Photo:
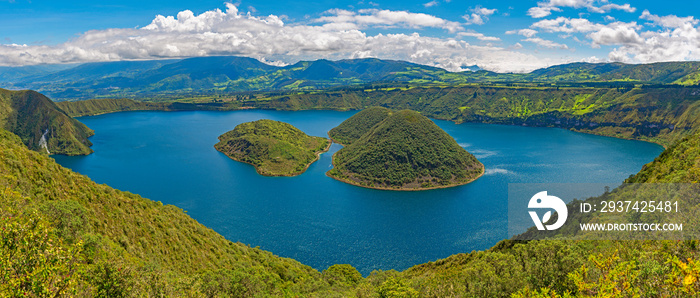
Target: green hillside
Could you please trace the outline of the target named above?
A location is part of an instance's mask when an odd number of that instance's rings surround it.
[[[432,118],[452,121],[552,127],[559,127],[578,131],[622,138],[645,140],[667,145],[700,128],[700,89],[687,87],[635,88],[569,88],[547,87],[471,86],[456,87],[420,87],[404,89],[391,88],[365,89],[353,89],[303,94],[290,94],[274,96],[269,98],[245,102],[243,106],[289,110],[318,109],[361,109],[373,106],[382,106],[393,109],[412,109]]]
[[[66,296],[107,296],[226,297],[235,296],[384,297],[562,297],[566,294],[575,297],[696,297],[700,288],[699,240],[667,241],[575,241],[553,240],[523,241],[505,240],[488,250],[455,255],[445,259],[415,266],[403,272],[377,271],[364,279],[349,265],[335,265],[321,273],[294,260],[277,257],[268,252],[231,242],[193,220],[180,209],[155,202],[93,182],[60,166],[43,154],[28,150],[20,137],[1,129],[0,134],[0,212],[3,242],[0,246],[0,260],[5,273],[0,276],[0,296],[54,296],[58,291]],[[473,107],[484,107],[474,117],[490,112],[493,118],[482,121],[511,121],[521,118],[503,116],[522,107],[560,107],[559,119],[575,119],[589,126],[591,119],[610,119],[611,127],[628,127],[637,131],[652,124],[669,123],[675,126],[670,131],[657,130],[657,135],[674,142],[653,162],[647,165],[627,182],[698,182],[700,166],[700,133],[688,134],[697,127],[696,101],[693,89],[595,89],[584,91],[542,89],[563,100],[553,103],[544,96],[532,100],[543,90],[490,88],[445,89],[427,98],[428,89],[308,95],[295,95],[286,101],[275,99],[265,104],[273,105],[290,104],[286,108],[333,106],[337,103],[363,105],[367,94],[373,94],[369,100],[398,106],[411,104],[436,117],[468,119],[464,108],[438,110],[440,106],[462,107],[476,91]],[[35,92],[3,92],[3,98],[19,102],[34,102]],[[514,105],[499,103],[488,109],[485,103],[494,98],[501,98],[513,91]],[[609,102],[608,110],[586,109],[592,103]],[[12,105],[3,105],[3,119],[9,119],[14,111]],[[22,123],[31,124],[42,117],[26,117]],[[45,116],[58,113],[51,109],[40,109]],[[593,94],[583,100],[579,94],[586,92]],[[686,205],[697,208],[700,203],[692,201]],[[587,111],[579,116],[573,111]],[[533,123],[527,116],[523,123]]]
[[[91,115],[123,110],[234,110],[244,108],[258,108],[288,110],[328,109],[343,110],[360,110],[374,106],[382,106],[393,109],[411,109],[431,118],[459,122],[471,122],[534,126],[557,127],[583,132],[615,137],[651,141],[667,146],[700,128],[700,89],[693,87],[657,87],[651,86],[635,88],[620,87],[616,88],[544,87],[521,87],[476,85],[472,86],[395,88],[376,87],[366,88],[347,88],[315,92],[268,93],[264,92],[241,95],[232,98],[203,97],[171,102],[141,102],[128,99],[61,102],[56,104],[72,116]],[[344,128],[340,126],[330,133],[336,141],[345,144],[348,140],[341,140],[334,133]]]
[[[554,66],[547,68],[536,70],[525,76],[534,81],[549,82],[637,82],[664,84],[673,84],[696,85],[699,81],[690,79],[700,74],[700,62],[688,61],[690,62],[667,62],[644,64],[602,63],[574,63]]]
[[[81,155],[92,153],[90,147],[92,143],[87,139],[95,133],[83,124],[67,115],[52,101],[43,95],[33,91],[11,91],[0,88],[0,127],[12,132],[19,136],[24,144],[33,150],[48,152],[52,154]]]
[[[348,118],[339,125],[329,131],[329,136],[336,142],[345,146],[349,145],[371,130],[375,125],[381,122],[389,116],[391,110],[381,107],[370,107],[359,112],[352,117]]]
[[[56,105],[68,115],[72,117],[92,116],[101,114],[128,111],[181,111],[202,110],[225,111],[236,110],[241,108],[241,103],[234,101],[217,101],[202,103],[204,102],[187,102],[181,99],[180,101],[160,102],[141,101],[125,98],[121,98],[113,99],[109,98],[107,99],[94,99],[75,101],[66,101],[56,102]]]
[[[554,66],[527,73],[498,73],[482,70],[474,71],[452,72],[439,68],[402,61],[374,59],[360,59],[303,61],[283,67],[272,66],[251,58],[231,56],[215,57],[197,57],[177,60],[128,61],[89,63],[75,66],[15,67],[1,67],[0,83],[7,88],[37,90],[55,99],[126,98],[175,98],[194,95],[231,95],[242,92],[255,91],[270,91],[277,92],[305,90],[309,91],[375,84],[397,87],[414,86],[451,86],[463,84],[513,84],[532,87],[545,86],[618,86],[633,87],[640,84],[660,84],[694,86],[700,82],[700,62],[667,62],[647,64],[598,63],[574,63]]]
[[[357,124],[358,130],[365,130],[368,123],[376,122],[383,115],[387,115],[357,139],[351,138],[355,133],[344,134],[342,139],[350,141],[349,145],[338,151],[333,157],[334,168],[326,174],[341,181],[364,187],[395,190],[420,190],[454,186],[471,182],[483,174],[484,166],[472,155],[457,144],[455,140],[441,129],[429,119],[417,112],[407,110],[392,112],[384,108],[373,108],[365,113],[358,113],[339,126],[351,132],[353,124]]]
[[[0,296],[34,294],[29,296],[52,296],[59,291],[66,295],[116,297],[149,295],[154,296],[224,296],[291,295],[332,289],[321,273],[294,260],[277,257],[268,252],[238,243],[233,243],[195,221],[179,208],[142,198],[137,195],[96,184],[86,177],[64,168],[45,155],[27,150],[17,137],[3,129],[0,133],[0,211],[3,240],[0,247],[0,259],[4,272],[0,277]]]
[[[193,220],[180,209],[96,184],[85,177],[63,168],[44,155],[27,150],[17,137],[5,131],[0,131],[0,212],[3,237],[0,254],[6,273],[0,277],[0,296],[45,296],[56,293],[61,285],[65,296],[92,296],[125,297],[129,296],[204,297],[299,296],[314,297],[562,297],[566,292],[571,297],[628,297],[636,295],[647,297],[694,297],[700,287],[700,244],[697,240],[677,241],[569,241],[555,240],[521,241],[505,240],[488,250],[454,255],[445,259],[418,265],[402,272],[376,271],[364,279],[348,265],[335,265],[320,273],[293,260],[276,257],[270,253],[229,241]],[[678,143],[642,171],[662,173],[669,163],[684,162],[686,153],[700,150],[697,146],[700,135],[695,135]],[[677,169],[688,174],[697,169],[697,158]]]
[[[98,100],[92,99],[91,100],[75,101],[69,101],[57,102],[56,105],[68,115],[72,117],[78,117],[125,111],[148,110],[168,110],[168,104],[164,103],[150,103],[141,101],[137,101],[129,99],[102,99]]]
[[[267,176],[294,176],[303,173],[309,165],[317,160],[319,155],[330,148],[330,141],[326,138],[309,136],[297,128],[287,123],[265,119],[240,124],[233,129],[219,136],[219,141],[214,147],[232,159],[253,165],[259,174]]]

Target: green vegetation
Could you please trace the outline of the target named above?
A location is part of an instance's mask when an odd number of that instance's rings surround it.
[[[251,164],[255,167],[259,174],[269,176],[294,176],[303,173],[309,165],[318,159],[318,155],[330,149],[330,141],[324,138],[308,136],[304,132],[289,124],[277,121],[264,119],[256,121],[239,124],[234,129],[219,136],[220,142],[216,144],[215,148],[235,160]]]
[[[62,109],[75,116],[134,109],[229,109],[248,107],[284,109],[359,109],[379,105],[395,109],[413,109],[436,119],[539,126],[551,126],[604,135],[649,140],[669,146],[667,150],[627,182],[670,182],[697,183],[700,179],[699,89],[695,86],[659,86],[646,83],[697,84],[697,63],[665,63],[635,66],[612,64],[588,64],[560,66],[526,75],[495,74],[484,71],[462,74],[444,73],[444,82],[429,76],[441,70],[414,68],[392,69],[393,63],[369,63],[396,83],[342,88],[321,92],[312,89],[331,86],[322,80],[343,73],[331,63],[304,62],[287,69],[233,80],[202,71],[197,77],[187,73],[196,63],[168,68],[178,76],[153,77],[147,89],[138,84],[120,89],[109,87],[123,80],[137,82],[146,67],[138,66],[117,75],[85,76],[90,88],[72,89],[64,82],[52,83],[48,78],[42,87],[53,88],[60,97],[117,97],[143,89],[176,97],[182,92],[209,90],[213,93],[189,103],[142,104],[126,101],[73,103],[58,107],[36,92],[0,90],[0,124],[20,137],[0,129],[0,268],[0,296],[88,296],[121,297],[129,296],[248,297],[256,296],[365,297],[697,297],[700,286],[700,242],[696,239],[676,241],[504,240],[488,250],[454,255],[442,260],[417,265],[402,272],[379,270],[362,279],[350,265],[333,265],[321,273],[294,260],[277,257],[268,252],[229,241],[187,216],[182,210],[95,183],[60,166],[40,152],[39,141],[48,127],[47,146],[52,153],[88,154],[90,129],[66,116]],[[356,132],[344,141],[348,148],[365,141],[358,128],[372,121],[355,123],[359,130],[335,130],[340,135]],[[298,90],[285,93],[234,94],[232,90],[280,89],[293,83]],[[629,195],[635,187],[626,186],[587,201],[592,202]],[[332,84],[365,84],[378,78],[346,76]],[[686,199],[684,207],[697,211],[700,201]],[[292,80],[288,76],[313,66],[318,68]],[[571,220],[594,222],[605,218],[589,216]],[[566,82],[601,82],[594,84],[575,84]],[[563,228],[561,237],[572,235]],[[415,86],[430,81],[433,86]],[[132,93],[140,97],[150,91]],[[164,65],[151,65],[149,71]]]
[[[0,296],[14,296],[47,297],[61,292],[64,296],[138,297],[145,296],[184,296],[209,297],[274,295],[278,296],[329,291],[330,287],[323,274],[294,260],[277,257],[268,252],[238,243],[233,243],[195,221],[178,208],[92,182],[86,177],[64,168],[45,155],[28,150],[15,135],[0,129],[0,237],[0,267],[4,268],[0,280]],[[337,284],[335,290],[342,292],[345,288]]]
[[[33,91],[11,91],[0,88],[0,127],[14,133],[20,137],[23,143],[33,150],[51,154],[84,155],[94,152],[88,147],[93,144],[87,139],[95,133],[83,124],[67,115],[53,102],[43,95]]]
[[[401,61],[373,59],[326,60],[304,61],[284,67],[271,66],[250,58],[240,57],[196,57],[181,60],[128,61],[99,63],[88,63],[71,68],[59,67],[32,67],[4,68],[0,78],[4,86],[16,89],[30,89],[37,90],[57,99],[180,97],[194,94],[217,95],[233,95],[239,92],[293,90],[315,91],[343,86],[361,86],[367,84],[383,84],[398,88],[409,86],[449,86],[469,84],[504,84],[534,87],[553,86],[616,86],[633,87],[637,84],[697,85],[700,74],[700,62],[669,62],[645,64],[599,63],[576,63],[554,66],[524,74],[498,73],[482,70],[477,71],[449,72],[443,69]]]
[[[371,130],[374,126],[387,118],[390,114],[390,110],[382,107],[371,107],[358,112],[357,114],[341,123],[340,125],[330,130],[329,135],[333,141],[345,146],[349,145]]]
[[[351,89],[314,93],[302,93],[273,96],[269,98],[245,102],[245,106],[264,108],[290,110],[319,109],[362,109],[372,106],[382,106],[392,109],[409,109],[417,111],[428,117],[459,122],[473,122],[518,125],[556,127],[609,136],[650,141],[665,145],[669,145],[700,128],[700,89],[687,87],[593,88],[459,86],[455,87],[420,87],[404,89]]]
[[[88,100],[69,102],[70,101],[59,102],[55,103],[58,107],[72,117],[78,117],[125,111],[148,110],[165,110],[168,108],[167,104],[161,103],[152,103],[132,100],[130,99],[102,99],[98,100],[92,99],[93,100]]]
[[[0,131],[0,261],[4,274],[0,276],[0,296],[65,296],[140,297],[144,296],[231,297],[288,296],[315,297],[671,297],[696,297],[700,288],[700,242],[696,240],[672,241],[633,241],[547,240],[527,241],[505,240],[488,250],[454,255],[445,259],[418,265],[404,271],[376,271],[363,279],[350,265],[334,265],[321,273],[290,259],[280,258],[262,250],[231,242],[187,216],[182,210],[94,183],[87,178],[63,168],[45,155],[28,150],[17,137],[6,131]],[[671,147],[640,173],[655,173],[662,182],[675,181],[692,182],[700,158],[693,154],[686,163],[686,154],[699,151],[700,135],[696,134]],[[677,170],[692,176],[662,179],[668,164],[681,165]]]
[[[223,111],[240,109],[241,104],[237,102],[219,100],[218,98],[211,102],[185,102],[182,98],[176,102],[154,102],[140,101],[124,98],[117,99],[95,99],[76,101],[67,101],[57,102],[56,105],[68,115],[72,117],[79,117],[126,111],[146,111],[150,110],[165,111],[202,110],[216,110]]]
[[[334,168],[326,174],[341,181],[364,187],[397,190],[420,190],[454,186],[471,182],[483,174],[484,166],[472,155],[458,145],[456,141],[429,119],[417,112],[406,110],[394,112],[384,108],[376,107],[359,113],[342,123],[337,130],[333,130],[330,135],[350,143],[334,155],[333,160]],[[359,132],[365,132],[359,136]]]

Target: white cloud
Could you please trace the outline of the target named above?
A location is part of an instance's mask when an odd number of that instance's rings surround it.
[[[470,14],[472,15],[464,15],[463,17],[468,25],[474,24],[478,25],[482,25],[485,23],[484,19],[485,18],[480,15],[475,13]]]
[[[489,16],[494,14],[497,10],[498,9],[489,9],[482,7],[479,6],[472,9],[473,12],[484,16]]]
[[[239,55],[282,64],[311,59],[338,59],[368,57],[403,60],[458,71],[465,65],[477,64],[487,70],[503,72],[522,72],[564,62],[556,58],[542,58],[509,49],[489,45],[479,46],[450,37],[442,38],[423,36],[417,33],[407,34],[378,34],[370,37],[361,28],[376,26],[394,26],[402,28],[455,28],[450,22],[430,15],[380,10],[362,10],[358,11],[336,10],[309,24],[286,24],[281,17],[273,15],[261,17],[240,13],[234,4],[226,4],[226,11],[212,10],[196,15],[190,11],[183,11],[174,16],[158,16],[148,25],[140,29],[135,28],[95,30],[89,31],[68,42],[51,46],[43,45],[26,46],[0,45],[0,65],[24,65],[171,58],[219,55]],[[467,36],[489,40],[496,38],[467,32]]]
[[[563,17],[541,20],[532,24],[531,27],[550,33],[566,33],[566,37],[571,36],[577,41],[588,44],[595,49],[604,46],[614,47],[607,55],[608,60],[632,63],[645,63],[669,61],[700,60],[700,31],[698,27],[700,21],[691,16],[687,17],[679,17],[675,15],[657,16],[646,10],[641,14],[640,19],[650,21],[646,26],[633,22],[620,22],[610,18],[605,19],[612,22],[606,24],[594,23],[582,18],[571,19]],[[661,27],[661,30],[649,30],[649,26]],[[530,40],[539,44],[546,46],[542,41]],[[586,41],[582,41],[578,36],[585,37]]]
[[[637,44],[642,42],[642,39],[637,32],[642,27],[635,22],[616,22],[605,24],[593,23],[586,19],[577,18],[573,19],[563,17],[559,17],[555,19],[545,20],[538,21],[531,26],[549,32],[561,32],[570,34],[564,37],[572,36],[573,33],[587,33],[586,37],[590,39],[592,47],[597,48],[603,45]],[[576,36],[575,40],[580,41]]]
[[[527,14],[534,18],[542,18],[551,15],[553,11],[559,12],[562,11],[560,7],[568,7],[577,9],[586,8],[589,12],[598,13],[606,13],[612,10],[622,10],[630,13],[636,11],[636,8],[630,6],[630,4],[619,5],[610,3],[606,0],[550,0],[543,2],[538,2],[536,6],[529,9]],[[596,6],[597,2],[606,3],[601,6]]]
[[[483,25],[489,18],[489,16],[493,15],[498,9],[488,9],[477,5],[477,7],[470,9],[471,13],[466,15],[462,16],[465,20],[467,25],[475,24],[478,25]]]
[[[680,28],[688,25],[693,26],[698,25],[698,20],[692,16],[686,17],[679,17],[674,15],[670,15],[662,17],[655,15],[650,14],[649,10],[644,10],[640,18],[641,19],[652,21],[654,25],[669,28]]]
[[[454,22],[423,13],[413,13],[405,11],[397,11],[373,9],[364,9],[356,12],[347,10],[337,9],[333,9],[326,12],[327,16],[323,16],[313,21],[316,23],[322,23],[346,25],[351,24],[361,29],[373,26],[378,26],[420,28],[429,27],[445,29],[452,33],[463,30],[462,26],[459,22]]]
[[[509,34],[518,34],[529,38],[535,36],[538,32],[538,31],[531,29],[522,29],[520,30],[515,30],[507,31],[504,33]]]
[[[549,19],[538,21],[530,26],[534,28],[539,28],[545,31],[550,32],[562,32],[566,33],[583,32],[589,32],[598,30],[604,26],[604,25],[593,23],[586,19],[578,18],[572,19],[563,17],[559,17],[555,19]]]
[[[639,18],[652,21],[652,24],[665,29],[658,31],[645,31],[638,33],[639,38],[633,38],[624,43],[620,43],[620,47],[615,49],[609,53],[609,59],[614,61],[633,62],[654,62],[669,61],[700,60],[700,31],[697,26],[699,21],[693,17],[680,17],[673,15],[662,16],[654,15],[645,10]]]
[[[636,12],[636,8],[633,7],[629,4],[620,5],[616,4],[607,4],[599,7],[591,6],[588,7],[589,11],[597,13],[605,13],[609,12],[613,10],[619,10],[624,11],[630,13]]]
[[[588,36],[593,42],[594,47],[601,45],[614,45],[625,44],[623,45],[639,44],[644,41],[636,31],[637,25],[629,26],[626,23],[616,22],[617,25],[609,26],[604,27],[597,31],[589,34]]]
[[[497,37],[489,36],[485,36],[484,34],[475,32],[461,32],[457,35],[460,36],[473,37],[483,41],[500,41],[501,39]]]
[[[527,13],[530,16],[534,18],[542,18],[548,16],[552,14],[552,11],[556,11],[558,12],[562,10],[556,7],[547,6],[547,7],[536,6],[529,9]]]
[[[436,6],[440,3],[438,1],[434,0],[429,2],[428,2],[424,4],[423,3],[424,7],[431,7]]]
[[[546,47],[547,48],[551,48],[568,49],[568,45],[562,44],[536,37],[532,37],[534,38],[529,38],[522,40],[522,41],[534,43],[540,46]]]

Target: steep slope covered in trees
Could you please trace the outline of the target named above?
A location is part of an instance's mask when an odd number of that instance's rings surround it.
[[[484,173],[484,166],[472,155],[457,144],[455,140],[429,119],[417,112],[408,110],[393,112],[383,108],[373,108],[368,113],[357,113],[340,126],[350,129],[343,139],[350,141],[350,145],[338,151],[333,158],[334,168],[328,172],[328,175],[345,182],[366,187],[397,190],[419,190],[459,185],[471,182]],[[381,114],[387,116],[356,139],[349,137],[357,134],[350,133],[354,123],[359,130],[364,130],[370,124],[381,118]]]
[[[390,113],[390,110],[382,107],[370,107],[359,112],[352,117],[348,118],[339,125],[329,131],[329,136],[336,142],[346,146],[351,144],[368,132],[376,125],[388,117]]]
[[[46,152],[46,150],[53,154],[80,155],[91,153],[91,143],[87,138],[95,133],[82,123],[70,117],[53,102],[42,94],[32,91],[11,91],[0,88],[0,127],[12,132],[21,137],[23,143],[33,150]]]

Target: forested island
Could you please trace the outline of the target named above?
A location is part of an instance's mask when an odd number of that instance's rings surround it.
[[[469,183],[484,174],[484,166],[471,154],[457,144],[455,140],[426,117],[415,111],[405,110],[395,112],[382,107],[372,107],[358,113],[330,131],[329,136],[334,140],[342,142],[346,147],[338,151],[333,158],[334,167],[327,175],[341,181],[363,187],[392,190],[422,190],[455,186]]]
[[[287,123],[265,119],[243,123],[219,137],[220,142],[215,145],[216,149],[237,161],[248,163],[254,166],[259,174],[267,176],[294,176],[303,173],[311,163],[315,162],[320,154],[327,151],[330,147],[331,142],[326,138],[309,136],[297,128]]]

